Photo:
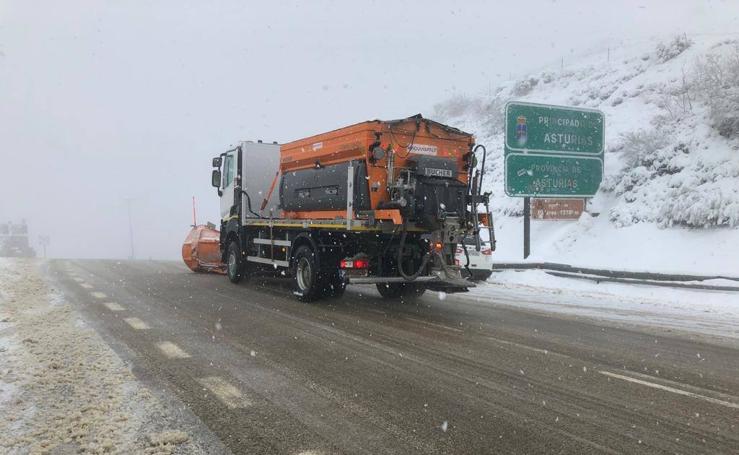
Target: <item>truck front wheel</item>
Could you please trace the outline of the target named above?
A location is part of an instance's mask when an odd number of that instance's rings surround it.
[[[240,249],[236,241],[231,241],[228,246],[227,255],[227,273],[229,280],[233,283],[237,283],[242,280],[244,273],[244,266]]]

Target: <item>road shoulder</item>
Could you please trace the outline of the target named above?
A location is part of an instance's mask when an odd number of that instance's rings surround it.
[[[0,447],[4,453],[66,453],[83,451],[93,453],[137,453],[160,454],[183,453],[194,454],[227,452],[196,418],[181,411],[184,406],[150,390],[135,378],[129,367],[81,316],[70,301],[57,291],[41,270],[45,264],[36,260],[3,260],[0,264],[0,396],[0,409],[7,418],[0,420]]]

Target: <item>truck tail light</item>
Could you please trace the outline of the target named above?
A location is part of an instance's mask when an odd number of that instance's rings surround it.
[[[482,249],[481,250],[481,254],[484,255],[489,256],[487,255],[492,255],[492,250],[489,248],[484,248]]]
[[[443,244],[444,243],[436,241],[438,242],[434,242],[432,245],[433,250],[438,252],[442,251],[443,247]]]
[[[339,266],[343,269],[367,269],[369,266],[369,261],[366,259],[342,259]]]

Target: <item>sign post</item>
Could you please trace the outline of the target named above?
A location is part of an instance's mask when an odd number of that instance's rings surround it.
[[[530,201],[530,197],[526,196],[524,199],[524,235],[523,256],[526,260],[530,254],[530,216],[531,212]]]
[[[505,107],[506,117],[504,154],[505,166],[505,192],[510,197],[524,197],[524,258],[529,256],[530,216],[530,197],[565,198],[595,196],[603,177],[604,141],[605,122],[603,113],[597,110],[519,102],[509,102]]]

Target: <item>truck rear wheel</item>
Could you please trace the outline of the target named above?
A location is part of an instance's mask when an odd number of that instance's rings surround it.
[[[231,241],[228,246],[227,255],[227,273],[229,280],[233,283],[237,283],[242,280],[244,273],[244,265],[240,249],[236,241]]]
[[[293,283],[294,293],[300,301],[309,302],[317,299],[320,295],[322,289],[317,261],[315,254],[309,246],[303,245],[298,248],[293,259]]]
[[[413,299],[419,297],[424,294],[426,290],[423,286],[416,283],[377,283],[376,287],[383,298],[390,299],[395,299],[402,298]]]

